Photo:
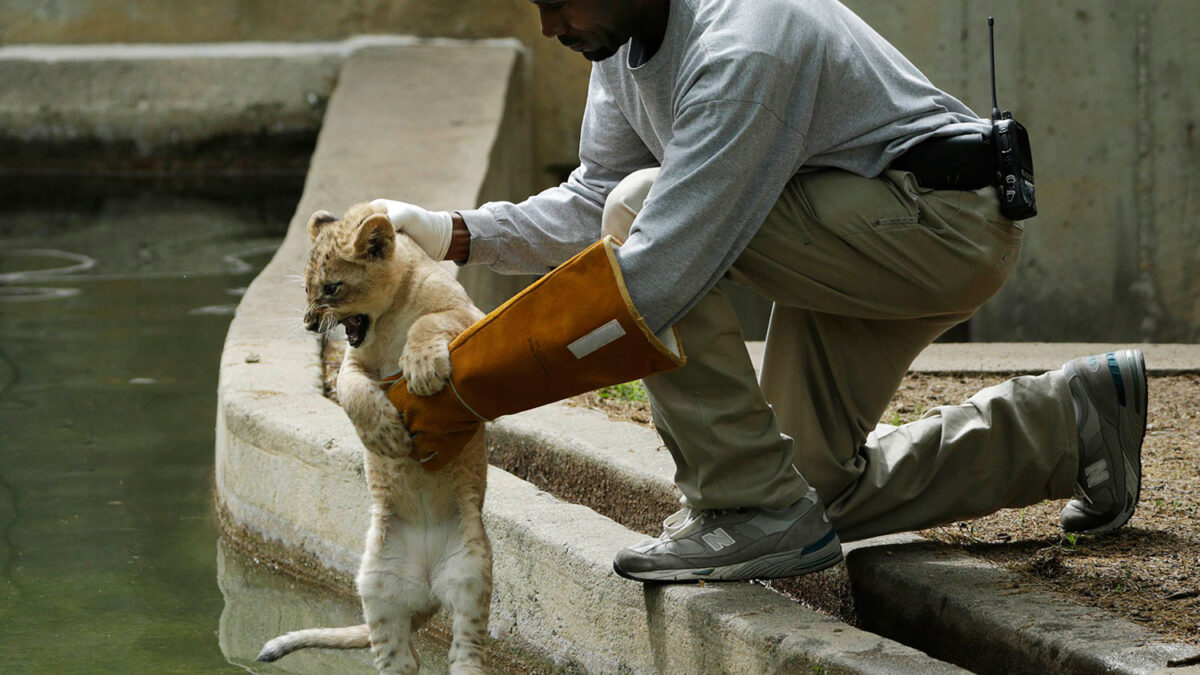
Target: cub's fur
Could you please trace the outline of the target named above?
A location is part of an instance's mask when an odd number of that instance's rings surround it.
[[[304,321],[309,330],[324,331],[343,324],[350,344],[338,375],[339,399],[367,450],[364,462],[372,502],[371,521],[357,582],[366,622],[362,626],[297,631],[275,638],[265,645],[258,660],[271,661],[304,647],[371,648],[377,669],[383,673],[416,673],[419,662],[410,635],[440,606],[448,607],[453,621],[449,659],[451,673],[481,673],[491,593],[492,561],[490,545],[481,520],[487,465],[482,430],[455,461],[439,472],[428,472],[408,456],[411,442],[398,413],[377,384],[380,378],[402,369],[414,394],[431,394],[444,388],[450,373],[448,342],[482,316],[452,275],[427,256],[408,236],[395,233],[383,210],[364,204],[352,207],[341,220],[324,211],[312,215],[307,227],[313,246],[306,273],[308,305]]]

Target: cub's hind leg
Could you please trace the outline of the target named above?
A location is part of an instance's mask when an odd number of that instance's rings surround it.
[[[492,560],[490,548],[481,523],[474,525],[463,523],[468,536],[461,536],[439,565],[433,580],[433,592],[449,610],[452,618],[452,638],[448,657],[451,675],[482,675],[492,588]]]
[[[433,599],[416,562],[404,551],[402,530],[404,526],[397,518],[373,513],[372,523],[367,536],[367,545],[357,579],[357,584],[369,633],[370,643],[376,669],[385,675],[418,673],[420,661],[411,640],[413,632],[435,609]]]

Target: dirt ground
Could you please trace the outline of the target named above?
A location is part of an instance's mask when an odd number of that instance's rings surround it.
[[[1006,509],[987,517],[925,530],[919,533],[1000,565],[1035,583],[1066,594],[1080,604],[1112,611],[1173,639],[1200,645],[1200,510],[1195,503],[1200,484],[1200,374],[1151,377],[1148,429],[1143,450],[1143,482],[1139,508],[1126,526],[1108,536],[1065,537],[1058,525],[1058,513],[1066,500],[1047,501],[1019,509]],[[976,391],[1009,378],[1001,375],[935,375],[909,374],[880,422],[890,424],[911,422],[932,407],[963,402]],[[605,411],[614,417],[651,425],[649,407],[638,384],[586,394],[574,402]]]

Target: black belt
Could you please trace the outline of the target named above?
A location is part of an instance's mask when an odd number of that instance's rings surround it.
[[[928,139],[911,148],[891,163],[890,168],[913,173],[919,185],[931,189],[972,190],[996,184],[996,158],[990,139],[982,134],[971,133],[950,137],[941,137]]]

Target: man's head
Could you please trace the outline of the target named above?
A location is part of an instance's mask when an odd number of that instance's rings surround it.
[[[666,0],[530,0],[539,10],[543,36],[556,38],[565,46],[582,53],[588,60],[597,61],[607,59],[634,36],[648,40],[657,47],[666,24],[659,26],[659,15],[665,15]]]

